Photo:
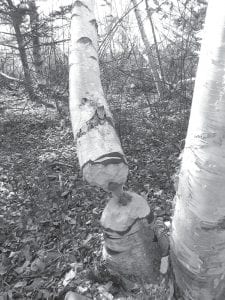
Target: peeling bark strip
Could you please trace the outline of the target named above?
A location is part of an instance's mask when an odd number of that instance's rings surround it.
[[[110,153],[102,156],[95,160],[96,161],[91,161],[91,160],[87,162],[83,165],[83,169],[86,165],[87,164],[101,164],[106,165],[112,163],[119,163],[123,162],[123,163],[127,164],[127,161],[126,161],[124,156],[119,153],[115,152],[114,153]]]
[[[82,137],[80,136],[84,135],[90,130],[99,125],[103,125],[106,121],[107,122],[113,127],[114,127],[113,120],[112,121],[111,117],[107,117],[105,111],[104,106],[100,106],[102,107],[97,107],[95,112],[91,119],[86,122],[80,129],[80,130],[77,134],[77,138]],[[87,103],[88,99],[86,98],[82,98],[82,105],[84,105]]]
[[[71,29],[70,66],[70,108],[73,132],[77,140],[77,152],[80,165],[83,171],[84,178],[91,184],[99,186],[107,190],[110,183],[117,183],[123,185],[126,181],[128,170],[127,163],[114,127],[112,116],[104,96],[100,78],[100,73],[98,61],[97,44],[97,25],[94,13],[94,0],[83,0],[81,1],[75,1],[72,13]]]

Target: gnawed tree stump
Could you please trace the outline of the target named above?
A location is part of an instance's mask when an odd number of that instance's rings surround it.
[[[123,194],[119,197],[113,197],[109,202],[103,212],[101,219],[101,223],[104,229],[104,236],[103,257],[112,273],[121,275],[131,280],[134,279],[138,281],[154,283],[158,281],[160,273],[161,252],[155,236],[154,227],[154,216],[150,209],[146,200],[135,193],[128,192]]]

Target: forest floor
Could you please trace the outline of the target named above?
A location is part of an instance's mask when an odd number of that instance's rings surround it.
[[[87,296],[93,299],[158,299],[154,287],[150,286],[151,292],[145,295],[139,288],[128,294],[119,285],[114,282],[102,265],[101,258],[102,232],[99,224],[100,216],[109,196],[103,191],[91,186],[83,181],[76,156],[76,150],[69,121],[61,122],[59,116],[55,111],[32,104],[25,104],[24,96],[19,92],[2,90],[0,96],[0,103],[12,107],[2,110],[0,117],[0,276],[0,299],[62,299],[67,291],[71,290]],[[114,96],[111,100],[118,130],[129,165],[130,173],[126,188],[142,195],[147,198],[152,209],[166,220],[171,220],[173,195],[174,196],[173,178],[178,163],[177,159],[181,149],[180,142],[185,136],[185,125],[181,128],[181,115],[167,109],[166,115],[153,119],[149,110],[141,101],[121,103],[120,97]]]

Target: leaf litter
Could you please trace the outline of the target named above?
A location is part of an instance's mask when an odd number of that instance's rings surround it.
[[[1,207],[0,222],[0,274],[2,278],[0,285],[0,300],[9,299],[63,299],[68,290],[83,295],[91,299],[160,299],[160,291],[163,287],[150,285],[142,289],[138,289],[134,292],[126,292],[123,288],[108,272],[101,259],[102,232],[99,223],[100,216],[106,202],[107,196],[104,192],[87,184],[83,181],[76,157],[76,150],[73,140],[72,132],[69,124],[62,129],[59,125],[60,121],[56,113],[42,113],[40,108],[33,108],[21,118],[21,113],[12,113],[0,118],[0,142],[1,146],[0,167],[0,203]],[[147,198],[151,207],[169,224],[171,215],[172,201],[174,193],[173,184],[171,179],[177,166],[177,158],[180,154],[173,145],[181,140],[184,136],[173,136],[166,142],[155,145],[157,139],[149,136],[149,131],[144,128],[139,115],[140,111],[136,109],[137,115],[126,114],[121,117],[121,136],[124,150],[128,159],[130,170],[127,186]],[[172,151],[168,152],[166,146],[170,142]],[[127,126],[133,126],[131,131]]]

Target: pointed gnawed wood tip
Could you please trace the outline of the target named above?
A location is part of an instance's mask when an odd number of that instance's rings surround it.
[[[147,217],[150,212],[150,208],[146,200],[141,196],[133,192],[123,192],[120,198],[116,197],[111,198],[103,212],[101,219],[101,223],[104,228],[108,228],[111,230],[120,232],[121,231],[126,231],[129,226],[134,223],[137,219],[141,219]],[[124,206],[123,200],[124,201],[127,203]],[[121,203],[121,197],[124,198]]]

